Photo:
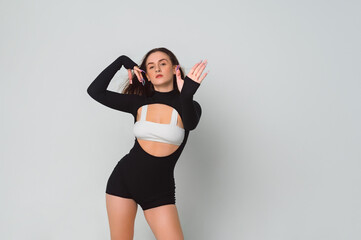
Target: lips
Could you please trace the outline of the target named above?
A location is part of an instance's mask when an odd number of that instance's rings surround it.
[[[155,76],[157,77],[156,78],[164,76],[160,74],[159,74]]]

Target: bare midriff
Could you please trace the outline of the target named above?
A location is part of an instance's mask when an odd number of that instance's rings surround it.
[[[137,139],[138,143],[143,149],[145,151],[149,154],[154,156],[161,157],[167,156],[171,154],[176,151],[180,147],[177,145],[154,141],[139,139]],[[164,124],[170,124],[173,108],[167,105],[163,104],[149,104],[147,110],[146,121]],[[177,118],[177,126],[184,128],[182,121],[178,113]],[[136,121],[140,121],[142,108],[141,106],[137,111],[137,117]]]

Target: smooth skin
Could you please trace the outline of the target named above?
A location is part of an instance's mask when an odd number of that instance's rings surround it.
[[[134,200],[106,194],[106,201],[108,217],[111,235],[111,240],[132,240],[134,235],[134,226],[137,209],[137,204]],[[176,74],[178,90],[181,91],[184,81],[181,77],[180,71],[176,65],[171,65],[171,61],[167,54],[159,51],[153,53],[148,57],[146,65],[147,71],[145,72],[136,66],[132,69],[139,82],[142,82],[142,72],[146,74],[148,80],[152,82],[155,90],[162,92],[167,92],[173,90],[173,75]],[[184,236],[182,230],[177,208],[175,204],[168,204],[143,211],[146,220],[157,240],[184,240]],[[207,75],[209,71],[201,76],[207,64],[207,59],[203,63],[202,60],[192,67],[187,76],[200,84]],[[174,147],[171,143],[167,147],[165,143],[158,146],[151,141],[155,150],[159,147],[165,149],[167,155],[174,151]],[[132,70],[128,68],[129,81],[132,85]],[[155,76],[162,73],[163,77],[157,78]]]
[[[106,193],[106,204],[108,216],[109,225],[110,229],[111,240],[132,240],[134,235],[134,224],[138,206],[136,202],[132,199],[124,198],[112,195]]]

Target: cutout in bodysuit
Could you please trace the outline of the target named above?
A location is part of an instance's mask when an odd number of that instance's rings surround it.
[[[167,105],[168,110],[164,110],[165,104],[149,104],[152,105],[159,105],[157,106],[153,106],[149,109],[152,111],[147,111],[149,105],[142,105],[141,110],[140,119],[135,122],[133,131],[137,139],[140,146],[149,154],[153,156],[159,156],[163,157],[176,151],[181,144],[184,138],[185,134],[185,130],[177,124],[178,113],[175,108],[169,107]],[[161,117],[158,113],[156,116],[158,120],[147,120],[146,118],[152,115],[146,113],[153,111],[158,112],[160,111],[165,112],[169,112],[169,108],[173,109],[172,110],[171,119],[169,123],[161,123],[159,119]],[[183,125],[179,115],[179,124]],[[140,110],[139,108],[137,112]]]

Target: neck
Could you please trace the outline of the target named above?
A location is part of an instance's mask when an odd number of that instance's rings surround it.
[[[178,94],[179,93],[177,89],[171,88],[173,89],[154,89],[154,92],[155,96],[162,97],[173,97],[173,96]],[[157,91],[160,90],[162,91]]]
[[[173,85],[173,83],[170,84],[166,85],[168,86],[157,86],[153,85],[155,91],[158,92],[165,93],[172,92],[174,90]]]

